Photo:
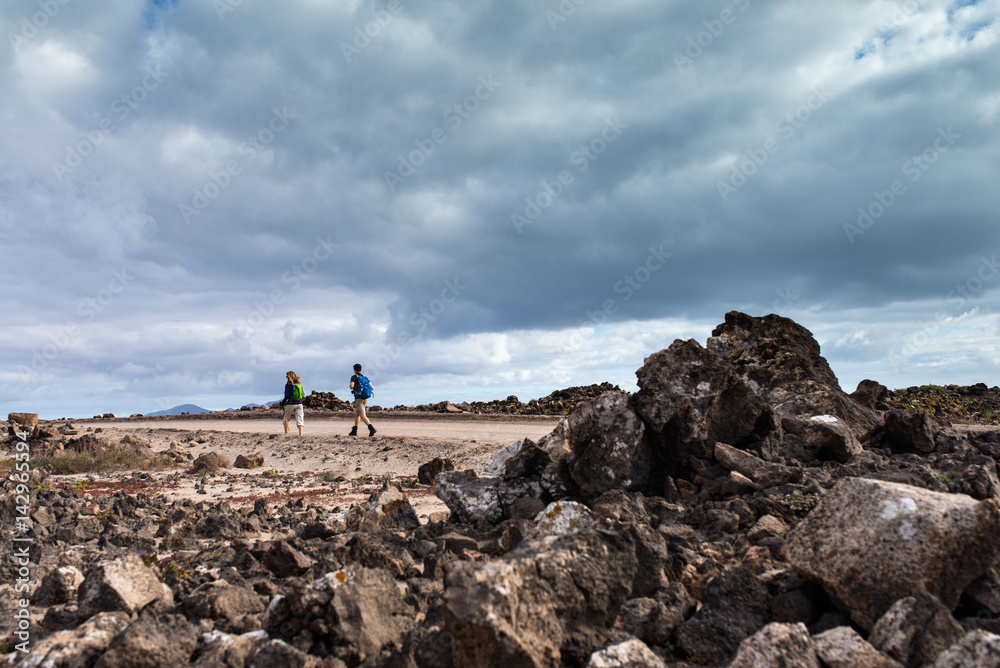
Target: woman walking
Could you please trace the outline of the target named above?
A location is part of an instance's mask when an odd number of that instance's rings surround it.
[[[289,419],[294,416],[295,422],[298,428],[299,437],[303,435],[304,421],[304,390],[302,386],[300,377],[293,371],[286,372],[286,383],[284,391],[284,397],[280,404],[283,408],[284,414],[284,428],[285,434],[289,434],[290,430]]]

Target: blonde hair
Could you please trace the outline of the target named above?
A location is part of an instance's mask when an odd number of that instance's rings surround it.
[[[301,378],[293,371],[288,371],[286,374],[286,379],[293,383],[301,383]]]

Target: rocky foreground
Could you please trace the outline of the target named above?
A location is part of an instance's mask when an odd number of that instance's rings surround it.
[[[274,506],[261,499],[250,509],[122,492],[90,499],[71,489],[47,490],[38,473],[4,482],[0,518],[7,535],[0,548],[0,602],[7,666],[285,666],[593,666],[1000,666],[1000,483],[996,471],[1000,430],[960,428],[924,412],[887,408],[885,387],[866,380],[852,396],[842,391],[809,331],[780,316],[756,318],[733,312],[706,343],[679,341],[645,359],[634,395],[614,390],[580,402],[553,432],[535,442],[526,438],[498,453],[483,471],[450,471],[446,461],[427,462],[420,472],[451,512],[421,526],[404,489],[387,483],[366,502],[347,508],[314,507],[304,498]],[[30,643],[18,618],[25,576],[30,594]],[[32,511],[30,528],[14,529],[24,493]],[[30,568],[22,565],[14,537],[30,538]]]

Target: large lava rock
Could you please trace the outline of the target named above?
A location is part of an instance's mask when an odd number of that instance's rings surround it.
[[[831,596],[844,606],[857,624],[867,631],[900,598],[926,591],[936,596],[950,610],[955,608],[964,588],[988,569],[1000,554],[1000,511],[992,501],[977,501],[967,496],[939,493],[908,485],[858,478],[848,478],[838,482],[811,513],[789,535],[787,559],[799,573],[821,584]]]
[[[741,377],[764,396],[780,417],[826,415],[833,415],[843,420],[861,441],[868,440],[883,424],[878,412],[853,399],[840,388],[838,381],[825,359],[820,354],[820,347],[809,330],[789,319],[774,314],[762,317],[754,317],[735,311],[727,314],[724,323],[715,328],[707,343],[707,348],[730,362]]]
[[[198,628],[186,620],[183,616],[170,614],[159,617],[143,613],[137,620],[123,629],[110,643],[107,650],[95,664],[95,668],[157,668],[165,666],[178,666],[187,665],[198,644],[199,635]]]
[[[692,659],[710,660],[716,663],[723,663],[729,660],[739,647],[742,641],[761,629],[769,620],[769,597],[766,587],[748,570],[741,566],[729,566],[709,582],[702,597],[702,605],[696,614],[679,626],[677,630],[677,646]]]
[[[413,611],[404,603],[394,578],[388,571],[351,566],[344,570],[332,572],[304,587],[297,587],[290,594],[277,596],[271,601],[263,621],[263,627],[273,637],[283,639],[311,654],[323,657],[334,656],[353,666],[377,654],[389,643],[400,643],[403,634],[413,626]]]
[[[134,553],[129,553],[117,559],[100,562],[89,569],[78,590],[78,616],[84,620],[99,612],[123,611],[129,615],[164,596],[164,587],[153,571]]]
[[[964,633],[962,628],[937,598],[925,591],[913,596],[905,597],[896,602],[877,622],[870,636],[870,643],[880,651],[896,660],[908,668],[927,665],[934,661],[938,655],[960,639]]]
[[[743,641],[729,668],[759,668],[763,666],[780,666],[784,668],[821,668],[810,636],[804,624],[772,623]]]
[[[629,405],[629,395],[623,392],[609,392],[595,399],[581,402],[567,418],[570,453],[566,459],[570,475],[584,496],[598,496],[605,492],[617,489],[636,490],[645,487],[649,475],[650,457],[649,447],[644,438],[645,426],[637,414]]]
[[[643,490],[650,477],[651,449],[645,437],[646,428],[639,416],[630,406],[628,394],[616,390],[582,402],[549,433],[536,442],[528,438],[512,444],[495,455],[485,467],[481,477],[472,471],[442,472],[435,477],[435,493],[449,508],[457,520],[476,524],[489,519],[512,515],[515,505],[529,500],[541,507],[568,496],[595,497],[612,490]]]
[[[716,442],[722,442],[742,449],[753,450],[766,459],[776,456],[775,438],[779,437],[773,409],[734,370],[730,363],[691,340],[685,341],[677,340],[668,348],[649,356],[637,373],[639,391],[633,398],[634,406],[652,433],[654,464],[662,466],[668,476],[684,472],[691,458],[710,459]]]
[[[635,549],[626,535],[585,526],[577,530],[569,520],[552,534],[526,541],[502,558],[487,563],[455,562],[446,573],[444,599],[445,628],[452,636],[454,665],[492,667],[516,665],[539,666],[580,665],[593,653],[605,645],[620,607],[629,595],[637,568]]]

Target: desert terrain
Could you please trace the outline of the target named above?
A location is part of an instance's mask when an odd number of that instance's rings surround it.
[[[303,436],[298,436],[294,423],[288,436],[276,410],[271,418],[160,417],[155,419],[108,419],[69,421],[77,430],[116,442],[129,435],[147,440],[153,452],[166,452],[175,441],[194,459],[214,451],[232,463],[240,456],[263,456],[263,462],[252,469],[228,468],[199,475],[189,463],[178,463],[177,468],[145,472],[145,487],[170,499],[183,498],[213,501],[230,500],[235,507],[252,506],[256,499],[308,492],[312,503],[330,506],[361,501],[385,481],[410,481],[409,496],[417,514],[425,523],[432,512],[448,510],[426,487],[414,483],[420,465],[436,458],[450,459],[458,470],[469,468],[479,471],[494,454],[509,444],[524,438],[537,439],[552,430],[560,418],[548,416],[478,416],[422,413],[406,416],[373,413],[376,436],[347,436],[354,422],[350,416],[318,416],[307,411]],[[99,474],[91,473],[49,477],[52,485],[78,484],[98,489],[112,489],[135,476],[134,470]],[[56,420],[52,426],[68,423]]]

